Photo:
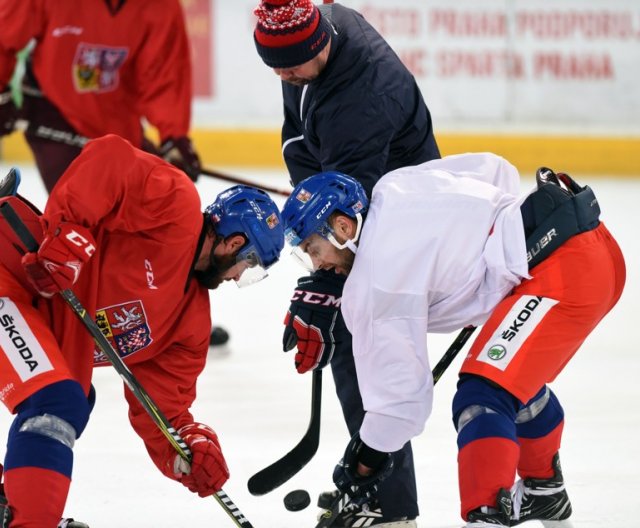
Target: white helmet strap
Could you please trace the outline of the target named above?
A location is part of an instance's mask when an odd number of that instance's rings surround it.
[[[344,243],[340,244],[333,235],[333,231],[329,231],[326,238],[338,249],[340,250],[348,248],[352,253],[356,254],[357,248],[357,244],[361,231],[363,220],[361,213],[356,213],[356,219],[357,223],[355,236],[351,239],[346,240]]]

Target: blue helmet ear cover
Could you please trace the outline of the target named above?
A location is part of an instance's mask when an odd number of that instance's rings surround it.
[[[358,213],[364,214],[368,207],[368,199],[362,185],[355,179],[345,174],[335,171],[330,171],[317,174],[304,180],[297,185],[283,207],[282,216],[285,226],[285,235],[287,242],[294,246],[298,245],[305,239],[313,233],[322,233],[326,226],[330,215],[338,211],[354,219]]]
[[[284,244],[284,236],[283,225],[278,208],[266,192],[251,186],[237,185],[219,194],[216,199],[205,211],[207,220],[214,229],[216,234],[224,238],[236,234],[244,235],[247,240],[239,254],[246,254],[254,250],[262,266],[266,269],[277,261]]]

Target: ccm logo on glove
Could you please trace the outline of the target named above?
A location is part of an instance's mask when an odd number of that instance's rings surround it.
[[[26,272],[28,279],[35,289],[43,296],[49,298],[59,291],[70,288],[77,281],[83,266],[96,251],[95,242],[89,230],[81,226],[63,222],[48,232],[37,252],[26,253],[22,258],[22,264]]]
[[[291,299],[291,302],[298,301],[313,305],[339,308],[341,304],[341,296],[337,297],[333,295],[319,293],[296,289]]]
[[[294,361],[296,370],[300,373],[323,368],[330,362],[337,347],[351,339],[340,312],[342,289],[345,280],[332,272],[318,270],[311,275],[300,278],[294,291],[289,309],[284,319],[285,329],[283,336],[283,350],[288,351],[297,348]]]

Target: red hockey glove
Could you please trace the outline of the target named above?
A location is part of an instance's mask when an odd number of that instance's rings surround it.
[[[221,450],[216,433],[206,425],[197,423],[182,426],[178,432],[188,445],[192,453],[192,460],[190,464],[176,454],[171,458],[171,477],[179,481],[191,491],[202,497],[206,497],[220,490],[229,477],[229,471]]]
[[[10,89],[8,88],[4,90],[0,90],[0,136],[12,133],[13,132],[16,119],[19,117],[19,111],[14,103]]]
[[[37,253],[27,253],[22,258],[22,264],[26,272],[28,280],[43,297],[50,297],[59,291],[69,288],[76,282],[83,266],[95,252],[95,242],[90,232],[84,227],[69,223],[63,222],[53,229],[48,231]]]
[[[300,373],[323,368],[329,363],[337,346],[351,339],[340,312],[340,304],[344,279],[331,271],[320,270],[299,279],[284,322],[286,326],[283,336],[283,350],[288,351],[297,346],[295,361],[296,370]]]
[[[201,163],[189,137],[184,136],[176,138],[168,138],[160,145],[160,151],[162,158],[185,172],[189,176],[191,180],[195,182],[201,172]]]

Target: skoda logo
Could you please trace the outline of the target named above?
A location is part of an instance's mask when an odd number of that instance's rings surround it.
[[[503,358],[506,354],[506,349],[504,346],[500,345],[493,345],[489,350],[487,354],[490,359],[496,361],[497,361]]]

